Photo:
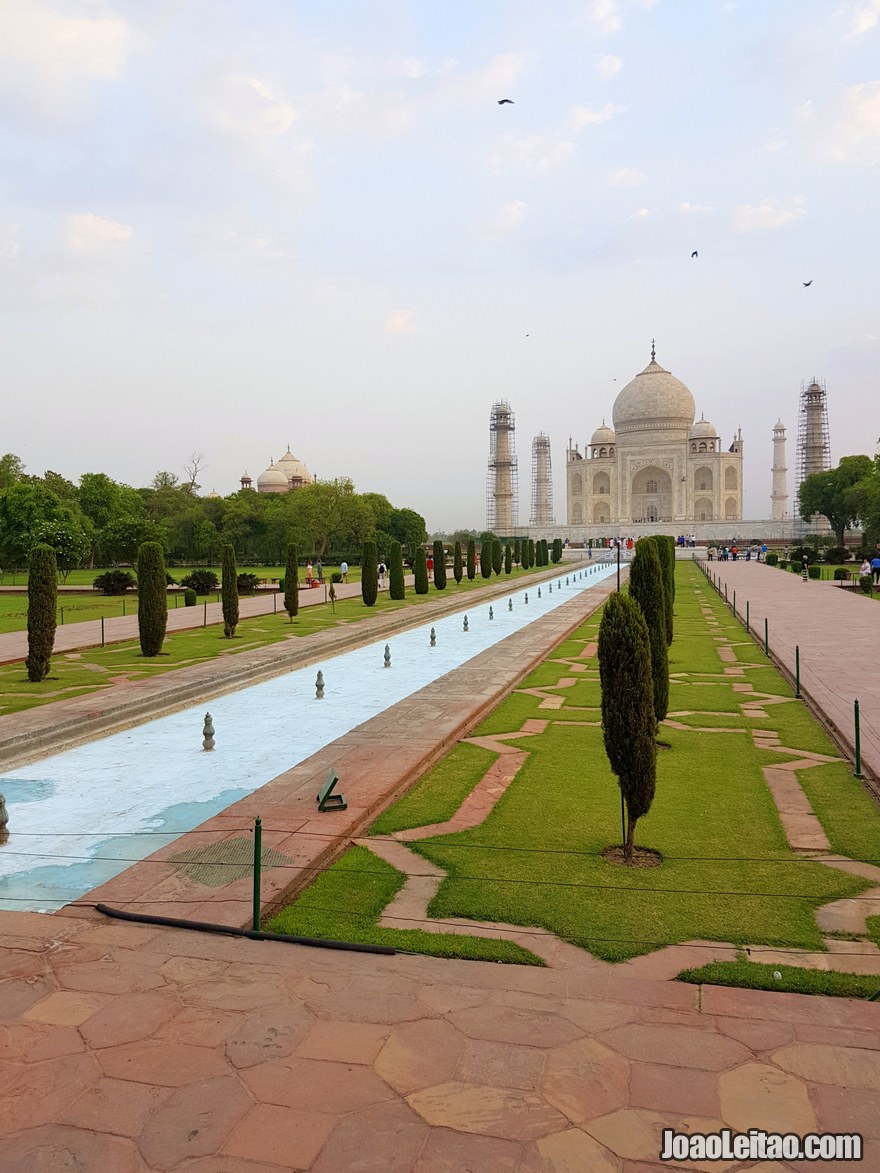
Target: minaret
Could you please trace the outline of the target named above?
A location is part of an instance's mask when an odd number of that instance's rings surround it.
[[[785,425],[778,419],[773,429],[773,456],[771,502],[771,517],[775,520],[780,520],[786,517],[788,513],[787,469],[785,449],[786,441],[786,432]]]

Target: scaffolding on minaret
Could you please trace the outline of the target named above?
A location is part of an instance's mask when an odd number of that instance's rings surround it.
[[[509,536],[518,523],[518,477],[517,458],[515,454],[515,416],[508,401],[500,400],[493,404],[490,414],[490,448],[487,478],[487,528],[501,536]]]
[[[551,456],[550,439],[545,433],[541,432],[532,440],[532,484],[530,524],[534,526],[546,526],[554,524]]]
[[[831,469],[830,437],[826,385],[815,378],[807,385],[801,383],[796,462],[798,490],[808,476]],[[808,525],[813,532],[828,530],[827,520],[816,517],[803,523],[805,531]]]

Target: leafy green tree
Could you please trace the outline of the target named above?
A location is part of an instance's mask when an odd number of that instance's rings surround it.
[[[427,535],[425,519],[414,510],[406,508],[392,510],[387,525],[389,534],[401,543],[406,549],[410,557],[413,557],[416,549],[425,539]]]
[[[433,541],[433,571],[435,588],[438,590],[444,590],[447,584],[446,561],[446,556],[444,544],[440,539]]]
[[[798,490],[798,500],[800,515],[807,522],[816,514],[826,517],[835,535],[836,545],[844,546],[845,530],[854,526],[859,520],[863,499],[858,487],[872,472],[872,460],[864,455],[842,457],[837,468],[813,474],[805,478]]]
[[[638,605],[644,617],[648,629],[651,657],[653,696],[655,719],[658,725],[666,716],[668,705],[669,683],[668,648],[666,636],[666,624],[665,589],[656,543],[649,537],[637,540],[629,577],[629,595]]]
[[[297,548],[295,544],[288,544],[284,581],[284,607],[291,622],[297,616],[299,608],[298,561]]]
[[[59,498],[40,484],[20,482],[0,491],[0,565],[7,567],[22,567],[28,564],[31,549],[39,541],[38,534],[47,523],[61,520],[70,515]]]
[[[57,573],[55,552],[50,545],[39,543],[32,547],[29,558],[27,627],[28,645],[28,655],[25,661],[29,682],[37,683],[45,679],[49,672],[56,628],[57,588]]]
[[[617,777],[627,816],[624,858],[627,863],[632,862],[636,822],[650,810],[656,786],[656,725],[653,696],[650,638],[643,614],[636,602],[620,592],[611,595],[605,604],[599,630],[598,642],[603,738],[612,771]]]
[[[65,583],[71,570],[80,566],[89,553],[90,542],[83,530],[78,517],[72,510],[66,509],[57,518],[43,522],[35,528],[34,535],[38,542],[51,546],[55,552],[58,572]]]
[[[425,551],[423,546],[419,545],[416,550],[414,568],[414,589],[416,594],[423,595],[428,593],[428,582],[427,561]]]
[[[475,540],[472,538],[468,540],[467,547],[466,562],[467,576],[469,581],[473,581],[476,576],[476,551]]]
[[[505,546],[504,551],[504,569],[506,574],[510,574],[512,569],[512,553],[509,541]]]
[[[154,657],[160,654],[165,635],[167,620],[167,576],[162,545],[156,542],[147,542],[139,547],[137,561],[138,595],[138,623],[141,652],[146,657]]]
[[[496,538],[492,544],[492,568],[495,574],[498,575],[502,572],[503,556],[501,541]]]
[[[453,574],[456,584],[460,584],[463,577],[462,549],[460,540],[455,540],[453,550]]]
[[[378,595],[378,560],[376,544],[373,540],[363,542],[361,573],[361,583],[363,603],[370,608],[376,603]]]
[[[0,457],[0,490],[8,488],[22,481],[25,476],[25,466],[19,457],[11,452]]]
[[[392,539],[390,546],[389,563],[389,598],[402,601],[405,597],[405,577],[401,542]]]
[[[234,548],[228,544],[223,547],[222,562],[222,610],[224,622],[224,634],[226,638],[233,638],[239,621],[238,573],[236,564]]]
[[[490,577],[492,568],[492,555],[493,539],[484,535],[484,539],[481,542],[479,560],[481,577],[487,579]]]
[[[656,546],[663,580],[664,592],[665,633],[667,645],[671,645],[674,632],[674,574],[675,564],[674,541],[669,535],[652,535]]]
[[[552,560],[555,565],[561,562],[563,554],[563,543],[561,538],[558,537],[553,539],[552,554]]]

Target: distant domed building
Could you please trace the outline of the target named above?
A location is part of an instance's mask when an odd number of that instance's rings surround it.
[[[314,482],[314,477],[300,460],[294,456],[289,448],[279,461],[271,463],[257,478],[256,487],[258,493],[284,493]],[[250,489],[254,486],[252,478],[245,472],[241,479],[241,489]]]
[[[687,386],[657,363],[653,343],[650,364],[620,391],[613,406],[613,429],[604,422],[594,433],[584,454],[569,443],[566,462],[568,526],[611,525],[613,529],[638,523],[724,521],[741,520],[743,511],[743,448],[741,428],[725,452],[715,429],[703,416],[695,422],[695,400]]]

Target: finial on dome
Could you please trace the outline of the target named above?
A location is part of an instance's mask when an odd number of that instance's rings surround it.
[[[652,337],[651,359],[653,363],[655,360],[655,341]]]

